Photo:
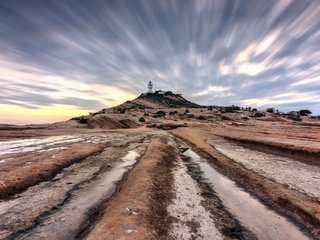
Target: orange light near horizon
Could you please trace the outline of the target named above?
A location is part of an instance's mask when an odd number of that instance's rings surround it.
[[[68,105],[57,105],[43,106],[39,108],[35,109],[25,108],[21,106],[14,105],[8,104],[0,104],[0,113],[1,111],[0,119],[0,123],[26,124],[35,123],[48,123],[67,120],[73,117],[90,114],[89,113],[97,110],[84,109],[80,109],[74,106]]]

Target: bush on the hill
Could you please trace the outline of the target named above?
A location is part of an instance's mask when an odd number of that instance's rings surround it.
[[[242,109],[238,106],[233,105],[231,106],[224,107],[222,112],[228,113],[232,113],[236,111],[240,110]]]
[[[302,116],[307,116],[313,113],[311,111],[306,109],[303,109],[299,111],[299,114]]]
[[[154,113],[154,117],[164,117],[166,114],[167,113],[161,110],[160,110]]]
[[[274,113],[275,112],[274,108],[268,108],[267,107],[266,112],[270,113]]]
[[[78,122],[80,124],[86,124],[87,123],[87,119],[83,116],[79,116],[81,117],[75,117],[70,119],[70,120],[74,120]]]
[[[126,111],[126,109],[122,108],[117,108],[116,111],[117,113],[124,114]]]

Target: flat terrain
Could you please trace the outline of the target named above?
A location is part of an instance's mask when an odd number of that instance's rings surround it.
[[[251,117],[246,113],[220,113],[203,109],[189,109],[187,113],[185,109],[161,109],[167,113],[160,117],[156,115],[156,110],[132,110],[125,113],[106,113],[90,117],[90,126],[72,120],[51,125],[22,127],[3,126],[0,131],[0,239],[186,239],[320,239],[320,126],[318,122],[306,119],[298,123],[272,115],[259,119]]]

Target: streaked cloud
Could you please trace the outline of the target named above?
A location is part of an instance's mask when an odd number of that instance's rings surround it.
[[[229,88],[220,86],[209,86],[208,88],[202,91],[198,92],[192,95],[195,96],[203,96],[211,94],[220,93],[221,93],[225,92],[229,90]]]
[[[262,108],[279,106],[280,110],[308,108],[320,115],[320,103],[315,99],[320,93],[320,2],[316,0],[273,0],[267,1],[245,0],[164,0],[158,1],[136,0],[110,1],[49,1],[5,1],[0,3],[0,104],[40,110],[46,106],[69,106],[86,111],[112,106],[122,101],[133,98],[140,93],[146,91],[146,82],[152,80],[156,89],[170,90],[181,93],[186,97],[201,104],[225,105],[232,104],[254,105]],[[293,92],[298,98],[292,97]]]
[[[10,62],[3,57],[0,56],[0,74],[1,84],[4,86],[0,90],[1,100],[0,98],[0,103],[10,103],[28,107],[34,108],[56,104],[69,104],[78,108],[89,109],[98,109],[111,104],[118,104],[130,97],[136,96],[132,93],[110,85],[110,86],[92,81],[91,82],[92,76],[65,76],[45,71],[40,71],[37,68],[29,66]]]

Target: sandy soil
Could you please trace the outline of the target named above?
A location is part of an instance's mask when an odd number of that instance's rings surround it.
[[[209,141],[220,139],[214,133],[211,129],[205,127],[205,128],[200,129],[183,128],[172,131],[175,135],[183,139],[209,159],[226,175],[242,186],[248,191],[264,201],[281,213],[286,214],[298,222],[308,222],[307,226],[314,234],[318,235],[320,230],[318,226],[320,222],[320,206],[318,200],[293,190],[288,189],[285,185],[279,184],[251,171],[226,157],[213,148],[208,142]]]
[[[172,203],[168,207],[168,212],[170,216],[174,218],[170,232],[170,236],[175,239],[187,240],[191,238],[198,239],[223,239],[223,237],[216,227],[214,222],[209,213],[202,205],[204,198],[200,195],[201,191],[197,184],[187,172],[187,168],[183,164],[181,159],[179,158],[177,165],[174,170],[174,183],[175,197]]]
[[[18,192],[28,187],[50,178],[52,177],[63,168],[66,167],[75,162],[85,158],[95,153],[102,151],[104,145],[82,144],[70,144],[67,149],[61,150],[57,149],[50,151],[42,152],[35,155],[33,154],[18,154],[20,155],[9,161],[6,160],[6,164],[2,163],[0,167],[0,197],[5,197],[10,195],[10,194]]]
[[[124,114],[108,113],[92,115],[87,123],[81,125],[75,120],[49,125],[21,127],[2,125],[0,133],[0,239],[60,239],[248,239],[320,239],[320,215],[319,182],[320,136],[319,125],[306,119],[299,123],[271,114],[259,119],[253,118],[245,112],[225,113],[203,109],[160,109],[166,113],[162,118],[157,116],[158,109],[128,110]],[[138,121],[142,116],[145,121]]]
[[[159,204],[153,202],[160,200],[155,198],[158,196],[153,192],[153,180],[151,173],[156,170],[157,165],[161,164],[161,161],[165,161],[165,158],[171,157],[173,153],[169,146],[165,144],[164,140],[154,139],[151,142],[144,156],[137,167],[131,172],[116,198],[110,203],[101,219],[84,239],[159,239],[163,237],[159,233],[150,223],[159,224],[149,220],[152,218],[157,218],[159,213],[154,214],[152,204]]]
[[[224,140],[209,141],[209,143],[222,154],[235,161],[242,164],[247,168],[261,175],[276,181],[287,186],[292,189],[295,189],[312,197],[320,198],[320,167],[299,162],[287,157],[278,156],[274,154],[269,154],[245,148]]]
[[[240,225],[248,231],[255,237],[262,240],[275,239],[292,239],[300,240],[309,238],[305,234],[301,233],[297,227],[278,214],[261,203],[253,196],[248,193],[242,188],[236,185],[236,183],[217,171],[211,163],[206,159],[202,158],[191,149],[189,149],[183,154],[188,157],[187,162],[199,168],[202,177],[207,183],[210,188],[214,191],[224,207],[238,220]],[[250,239],[253,237],[249,235],[244,235],[244,238]]]

